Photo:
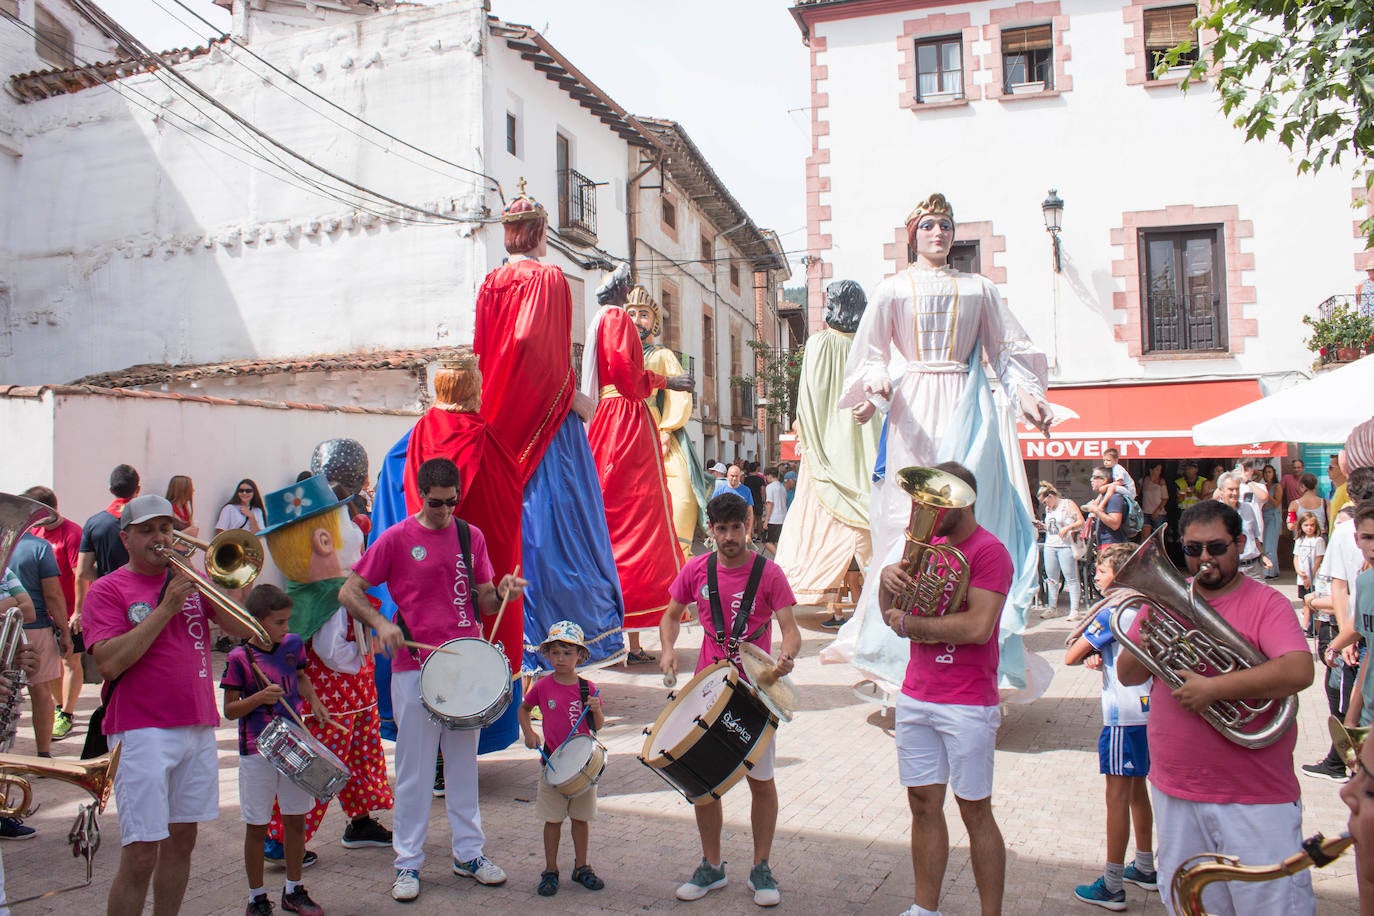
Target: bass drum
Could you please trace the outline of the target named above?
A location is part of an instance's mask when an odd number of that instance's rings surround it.
[[[677,695],[670,695],[670,702],[648,733],[639,759],[695,805],[707,804],[720,797],[753,769],[774,740],[778,717],[763,703],[730,662],[723,660],[701,671]]]
[[[484,728],[499,719],[511,702],[512,694],[511,670],[505,654],[486,640],[477,638],[460,638],[445,642],[424,661],[420,674],[420,688],[421,700],[433,719],[449,729],[468,730]]]

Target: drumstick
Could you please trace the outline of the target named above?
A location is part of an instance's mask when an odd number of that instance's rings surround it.
[[[495,622],[491,630],[492,638],[491,642],[494,644],[505,609],[510,598],[510,591],[508,587],[505,597],[502,600],[497,613]],[[516,564],[514,571],[511,575],[518,577],[521,569],[521,564]]]
[[[590,702],[583,708],[578,718],[570,730],[569,736],[575,735],[583,720],[587,715],[590,709]],[[599,697],[599,689],[592,694],[592,698]]]
[[[308,732],[308,728],[298,713],[287,704],[284,699],[278,699],[277,704],[281,705],[301,728]],[[255,659],[250,657],[250,664],[254,672],[263,684],[264,687],[272,683],[258,665]],[[325,719],[326,724],[341,730],[347,730],[347,727],[340,723]]]
[[[462,655],[462,653],[452,649],[448,649],[440,646],[409,640],[403,640],[402,644],[409,647],[434,652],[455,655]]]

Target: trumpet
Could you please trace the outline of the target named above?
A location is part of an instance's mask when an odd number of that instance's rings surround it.
[[[271,645],[272,640],[260,623],[225,593],[223,589],[241,589],[252,583],[261,571],[265,556],[260,540],[252,533],[242,529],[230,529],[221,533],[208,543],[179,533],[173,534],[173,542],[204,552],[206,573],[204,577],[182,556],[174,549],[159,544],[154,549],[168,560],[169,565],[191,578],[199,592],[220,611],[247,627],[264,645]]]
[[[926,616],[940,616],[960,609],[967,590],[969,578],[968,563],[961,551],[947,544],[936,545],[929,542],[943,516],[951,510],[967,508],[977,499],[974,491],[959,478],[934,468],[924,467],[907,467],[898,472],[896,481],[913,502],[900,567],[917,583],[913,591],[896,597],[895,607],[905,612]]]

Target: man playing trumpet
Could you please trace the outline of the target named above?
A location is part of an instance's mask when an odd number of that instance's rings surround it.
[[[1313,660],[1290,603],[1279,591],[1240,573],[1240,557],[1246,542],[1238,512],[1220,501],[1203,501],[1185,511],[1180,521],[1180,537],[1197,598],[1205,601],[1268,661],[1211,677],[1187,669],[1177,672],[1183,683],[1176,689],[1157,676],[1151,688],[1148,739],[1151,755],[1149,778],[1158,834],[1158,886],[1169,887],[1179,866],[1196,854],[1213,852],[1236,856],[1241,862],[1271,862],[1284,858],[1301,844],[1300,792],[1292,761],[1298,731],[1291,725],[1268,747],[1247,747],[1226,738],[1199,715],[1218,700],[1281,700],[1299,693],[1313,682]],[[1203,900],[1208,913],[1219,914],[1285,913],[1300,916],[1316,912],[1310,874],[1303,873],[1264,883],[1218,883],[1208,887]],[[1128,686],[1144,683],[1152,674],[1134,654],[1123,652],[1116,667],[1120,682]],[[1129,642],[1137,644],[1141,623],[1156,612],[1148,608],[1139,614],[1127,633]],[[1173,902],[1163,894],[1166,909],[1174,915]]]
[[[255,632],[248,624],[229,614],[218,615],[210,602],[203,600],[192,575],[178,568],[169,572],[174,513],[170,502],[152,493],[128,500],[120,514],[120,539],[128,554],[127,564],[92,584],[82,607],[86,645],[107,684],[102,695],[106,706],[103,728],[111,746],[122,745],[122,764],[116,772],[114,790],[120,821],[121,859],[107,899],[110,916],[141,914],[151,881],[155,913],[177,913],[184,895],[199,823],[219,817],[218,759],[214,731],[220,722],[212,667],[208,620],[213,617],[229,634],[246,638]]]

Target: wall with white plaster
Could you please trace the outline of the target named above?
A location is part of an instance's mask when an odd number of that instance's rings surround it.
[[[915,203],[936,190],[949,196],[960,222],[990,220],[1008,247],[992,261],[1008,271],[1003,293],[1036,342],[1058,360],[1058,382],[1279,373],[1310,365],[1301,318],[1329,295],[1349,292],[1357,279],[1351,257],[1362,245],[1352,237],[1351,176],[1340,168],[1300,178],[1288,153],[1274,141],[1250,143],[1218,112],[1215,95],[1203,84],[1188,91],[1126,85],[1128,28],[1118,2],[1064,0],[1073,90],[1039,101],[978,100],[961,107],[916,112],[898,106],[908,82],[898,78],[902,22],[932,13],[970,13],[976,27],[988,22],[989,3],[956,4],[816,25],[813,33],[827,42],[816,63],[829,69],[817,90],[829,95],[829,106],[818,113],[830,130],[819,142],[832,156],[819,172],[832,183],[819,202],[831,208],[831,219],[819,228],[834,239],[829,250],[814,252],[834,264],[834,277],[857,279],[868,289],[894,269],[882,251]],[[1257,290],[1258,301],[1243,312],[1258,322],[1258,338],[1247,339],[1235,357],[1139,361],[1114,339],[1112,293],[1125,288],[1111,268],[1123,251],[1109,240],[1124,211],[1154,210],[1181,203],[1197,206],[1238,205],[1240,219],[1253,221],[1254,236],[1239,243],[1256,265],[1242,280]],[[1064,271],[1056,277],[1039,204],[1053,186],[1064,200]],[[986,60],[976,80],[1001,79]],[[988,42],[979,40],[973,54],[989,56]]]

